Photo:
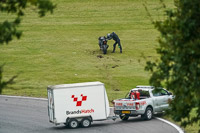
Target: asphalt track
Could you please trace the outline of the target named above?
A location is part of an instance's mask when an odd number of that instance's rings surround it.
[[[22,98],[14,97],[10,97],[0,96],[0,133],[69,133],[73,132],[80,133],[132,133],[178,133],[178,132],[175,128],[168,124],[159,120],[155,119],[153,119],[149,121],[144,121],[139,118],[141,117],[135,118],[131,118],[127,121],[125,122],[118,119],[116,121],[110,120],[93,122],[90,128],[83,128],[71,129],[63,125],[56,126],[53,124],[49,123],[47,105],[47,100],[33,99]]]

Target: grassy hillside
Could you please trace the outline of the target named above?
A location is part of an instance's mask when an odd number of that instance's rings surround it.
[[[157,43],[158,32],[154,28],[144,8],[143,4],[146,4],[153,18],[158,19],[162,18],[162,12],[157,8],[161,7],[158,0],[150,0],[146,1],[138,0],[67,0],[53,0],[58,5],[53,15],[48,15],[43,18],[39,18],[33,9],[28,9],[24,18],[20,29],[24,31],[21,40],[15,40],[8,45],[0,46],[0,64],[6,63],[4,70],[4,78],[5,80],[14,75],[19,75],[15,84],[5,89],[2,94],[31,96],[42,97],[46,97],[46,89],[48,85],[74,83],[78,82],[99,81],[105,83],[109,98],[110,101],[116,98],[124,96],[128,90],[138,85],[148,85],[148,80],[149,74],[144,71],[145,61],[142,55],[145,55],[149,59],[155,59],[157,56],[155,50]],[[119,54],[119,48],[116,49],[116,53],[111,53],[114,41],[107,42],[110,46],[107,55],[103,55],[98,46],[98,37],[106,35],[107,33],[115,31],[120,37],[123,49],[123,53]],[[170,8],[173,5],[172,0],[167,0],[166,3]],[[1,15],[2,20],[11,16]],[[103,56],[103,58],[98,58],[99,54]]]

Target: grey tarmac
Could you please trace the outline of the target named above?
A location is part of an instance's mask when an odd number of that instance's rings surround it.
[[[178,133],[178,131],[173,127],[159,120],[155,119],[153,119],[149,121],[144,121],[140,119],[140,117],[135,118],[131,118],[127,121],[122,121],[119,119],[115,120],[117,121],[110,120],[100,121],[96,121],[92,123],[91,127],[87,128],[83,128],[71,129],[63,125],[55,126],[56,125],[50,123],[48,118],[47,101],[48,100],[33,99],[13,97],[10,97],[0,96],[0,133],[72,133],[70,132],[77,133]]]

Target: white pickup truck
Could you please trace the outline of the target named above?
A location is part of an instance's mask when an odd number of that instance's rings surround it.
[[[128,120],[128,118],[132,116],[136,116],[141,115],[142,118],[146,120],[148,120],[152,119],[154,113],[162,112],[169,107],[168,101],[173,99],[173,94],[162,88],[160,89],[154,89],[154,87],[150,86],[138,86],[135,88],[130,90],[130,91],[124,99],[118,99],[113,101],[114,103],[114,112],[117,116],[118,114],[122,120]],[[131,92],[139,92],[139,98],[136,97],[132,98],[131,94],[133,93]]]

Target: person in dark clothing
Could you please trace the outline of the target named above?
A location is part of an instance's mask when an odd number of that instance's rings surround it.
[[[115,32],[111,32],[113,33],[108,33],[107,36],[108,41],[109,40],[113,39],[115,42],[113,45],[113,49],[112,53],[116,52],[115,51],[116,45],[117,43],[120,49],[120,53],[122,53],[122,48],[119,37],[118,36]]]

